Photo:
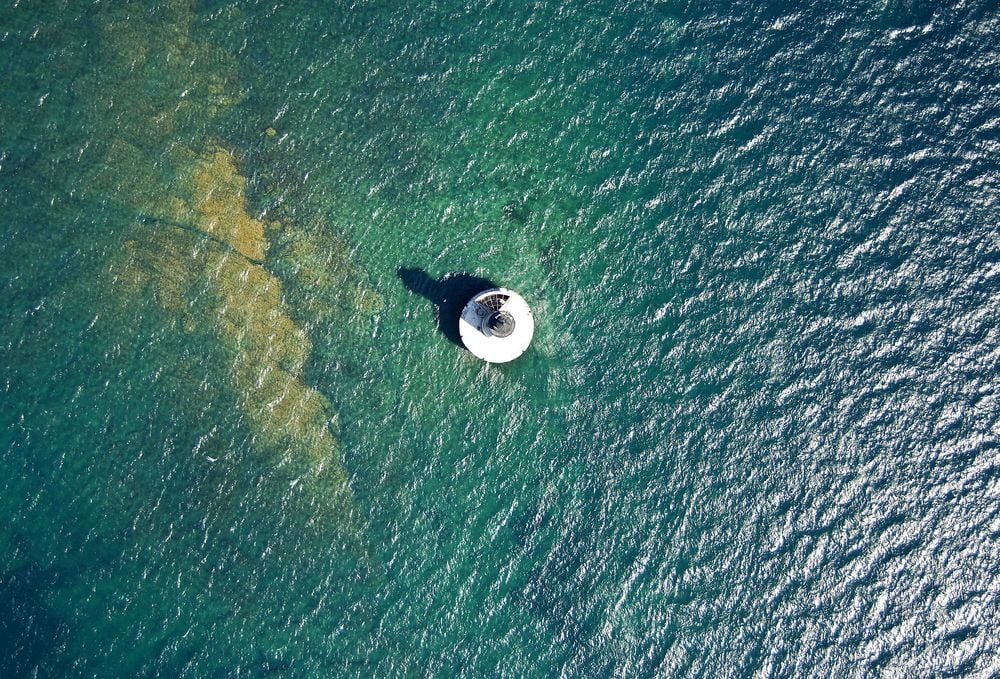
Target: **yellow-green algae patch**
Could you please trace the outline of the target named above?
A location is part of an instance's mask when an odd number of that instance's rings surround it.
[[[87,191],[101,193],[142,217],[200,231],[230,247],[243,256],[258,262],[263,261],[268,251],[267,224],[248,213],[245,178],[239,173],[233,155],[229,150],[217,145],[209,145],[205,151],[197,153],[188,147],[176,144],[155,164],[141,148],[122,139],[115,139]]]
[[[120,116],[124,134],[132,139],[153,139],[162,141],[189,127],[202,125],[205,120],[217,117],[247,96],[239,86],[237,62],[233,56],[215,44],[197,38],[195,4],[187,0],[164,0],[154,3],[125,0],[98,6],[96,17],[101,29],[102,47],[102,68],[78,86],[91,102],[113,109],[116,105],[127,107],[126,115]],[[143,96],[129,96],[139,92]]]
[[[274,265],[284,280],[295,281],[294,314],[322,324],[336,322],[337,316],[354,315],[371,316],[385,305],[381,296],[362,282],[350,259],[350,253],[345,243],[322,224],[314,224],[308,227],[288,220],[274,233],[275,247]]]
[[[114,269],[118,295],[137,295],[142,289],[151,293],[159,306],[179,320],[184,331],[208,331],[229,354],[229,374],[257,446],[279,454],[276,463],[294,483],[311,480],[342,499],[350,496],[346,475],[339,458],[341,450],[331,430],[336,418],[328,398],[306,384],[303,374],[312,346],[305,332],[295,324],[283,296],[281,281],[260,264],[268,249],[264,223],[247,213],[244,177],[238,172],[231,152],[215,144],[199,154],[185,151],[177,168],[177,180],[156,205],[143,190],[138,191],[137,202],[149,219],[136,221]]]
[[[262,261],[266,255],[268,243],[263,222],[252,217],[248,212],[245,192],[246,180],[237,170],[232,154],[226,149],[217,146],[194,158],[194,168],[187,179],[186,185],[178,187],[185,198],[176,199],[174,211],[189,218],[193,226],[229,244],[239,253],[252,260]]]
[[[102,29],[97,68],[89,69],[73,86],[82,117],[92,122],[84,152],[98,159],[71,189],[76,198],[113,207],[116,218],[130,222],[123,235],[123,245],[109,268],[111,304],[124,319],[143,312],[133,301],[150,297],[175,329],[201,341],[208,337],[223,361],[213,361],[210,380],[222,370],[226,387],[234,393],[239,412],[234,414],[250,434],[252,454],[274,480],[287,480],[298,492],[312,488],[315,500],[345,514],[354,512],[336,431],[336,415],[329,400],[306,382],[305,370],[312,348],[308,335],[293,321],[309,312],[291,309],[268,255],[276,227],[250,213],[246,182],[233,149],[210,136],[205,127],[246,97],[237,80],[238,68],[231,54],[197,37],[196,13],[189,2],[171,0],[152,4],[125,2],[95,7],[94,20]],[[338,270],[350,270],[346,250],[337,250],[332,266]],[[357,284],[356,276],[342,281],[346,288]],[[191,372],[204,372],[202,365],[191,365]]]
[[[58,339],[65,359],[82,363],[80,392],[60,370],[38,387],[67,390],[62,408],[54,411],[74,433],[69,455],[55,450],[51,458],[63,472],[42,481],[38,512],[69,499],[74,519],[64,532],[24,537],[0,530],[0,547],[13,549],[26,563],[55,568],[61,582],[45,601],[69,625],[62,657],[79,658],[94,639],[118,639],[127,646],[139,637],[183,656],[200,657],[208,675],[227,673],[232,666],[216,666],[218,639],[250,648],[262,637],[279,648],[302,642],[302,624],[313,616],[338,572],[355,567],[352,559],[332,559],[318,568],[313,554],[339,549],[363,556],[363,541],[337,435],[336,414],[328,398],[312,387],[305,368],[314,352],[305,328],[311,317],[299,302],[297,282],[278,267],[278,241],[309,241],[317,232],[290,221],[280,230],[252,211],[239,152],[225,138],[224,117],[242,98],[235,61],[226,52],[199,39],[194,3],[150,2],[95,3],[80,15],[100,29],[101,38],[88,41],[85,59],[59,60],[76,117],[59,128],[38,124],[36,137],[47,142],[17,157],[37,196],[25,222],[45,225],[45,238],[32,239],[31,249],[46,248],[47,262],[72,261],[59,281],[60,317],[77,316],[79,332]],[[343,275],[316,284],[339,286],[322,292],[330,298],[364,298],[344,247],[316,245],[305,266],[322,278],[321,259]],[[47,674],[109,674],[107,656]],[[147,656],[125,674],[150,673]],[[24,317],[25,329],[39,333],[40,324]],[[23,363],[37,360],[26,343]],[[110,407],[87,408],[105,398]],[[339,307],[331,323],[346,318]],[[164,622],[150,631],[147,620]]]

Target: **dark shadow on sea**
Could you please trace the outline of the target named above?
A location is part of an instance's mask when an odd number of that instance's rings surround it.
[[[477,293],[492,288],[498,287],[494,282],[486,278],[465,273],[455,272],[448,273],[436,280],[430,277],[424,269],[404,267],[397,269],[398,276],[407,289],[426,298],[435,305],[438,330],[450,341],[462,347],[458,323],[465,304]]]

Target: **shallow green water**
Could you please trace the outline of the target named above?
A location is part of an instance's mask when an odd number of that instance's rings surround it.
[[[998,177],[997,12],[988,3],[782,6],[609,3],[582,6],[447,3],[423,7],[353,4],[21,3],[0,9],[0,54],[7,65],[0,103],[0,345],[3,349],[0,605],[0,666],[4,675],[431,675],[572,676],[975,674],[995,673],[1000,556],[997,546]],[[438,330],[432,289],[413,291],[399,269],[418,269],[444,290],[459,272],[516,288],[533,306],[538,330],[530,352],[506,367],[483,365]]]

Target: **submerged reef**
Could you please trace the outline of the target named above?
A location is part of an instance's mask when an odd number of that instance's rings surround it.
[[[106,205],[121,224],[122,249],[115,253],[103,281],[119,304],[113,315],[126,316],[144,312],[135,301],[149,297],[177,331],[211,338],[224,359],[213,361],[212,374],[233,392],[254,451],[270,472],[303,490],[313,487],[339,512],[354,512],[336,433],[338,419],[328,398],[308,384],[305,375],[313,345],[296,319],[318,312],[331,323],[346,301],[355,311],[377,305],[378,296],[362,287],[356,275],[330,275],[354,270],[347,249],[321,229],[304,229],[291,220],[268,222],[250,212],[247,180],[234,147],[216,136],[224,119],[245,98],[234,57],[210,41],[199,39],[195,8],[187,2],[145,3],[128,2],[99,8],[94,19],[100,27],[99,67],[88,70],[73,85],[87,127],[83,153],[92,158],[71,191],[79,200]],[[280,274],[304,273],[312,292],[295,298],[314,307],[292,313]],[[275,239],[281,240],[282,260],[268,259]],[[336,293],[323,288],[338,285]]]
[[[368,568],[363,522],[347,477],[335,406],[336,373],[319,369],[336,357],[343,333],[315,333],[316,328],[348,328],[382,303],[353,265],[350,249],[329,227],[320,210],[267,214],[255,159],[252,144],[232,121],[245,99],[234,54],[213,42],[219,34],[239,36],[238,9],[200,10],[192,2],[151,1],[54,6],[38,30],[38,49],[19,77],[39,82],[33,100],[48,102],[27,114],[13,106],[17,143],[0,170],[18,182],[19,198],[6,204],[10,226],[21,234],[10,253],[16,337],[8,380],[31,408],[37,394],[48,394],[48,403],[25,421],[35,429],[15,433],[18,494],[4,506],[13,519],[0,531],[0,544],[17,552],[2,574],[31,569],[52,574],[36,595],[38,612],[59,621],[62,637],[45,640],[53,650],[40,674],[159,674],[160,663],[179,657],[197,659],[205,675],[232,673],[231,656],[217,651],[221,640],[243,647],[288,648],[323,601],[336,596],[337,583]],[[275,192],[295,181],[268,167]],[[60,31],[72,32],[76,41],[64,56]],[[128,648],[168,648],[175,650],[127,656]],[[118,644],[105,655],[89,653],[110,639]],[[62,528],[35,532],[39,520]],[[21,512],[16,498],[36,498]],[[72,115],[52,116],[57,104]]]
[[[164,311],[171,312],[187,332],[205,325],[229,355],[231,385],[241,397],[248,424],[260,446],[288,453],[281,462],[314,477],[325,476],[328,488],[339,494],[348,494],[346,475],[337,457],[340,449],[329,428],[335,417],[328,399],[304,383],[303,372],[312,347],[308,336],[293,321],[283,297],[281,281],[261,265],[268,248],[264,223],[248,214],[244,194],[246,180],[238,173],[232,153],[219,146],[212,146],[200,154],[183,152],[176,184],[156,202],[146,203],[145,190],[136,191],[137,208],[146,218],[136,220],[113,269],[117,296],[135,297],[146,288]]]

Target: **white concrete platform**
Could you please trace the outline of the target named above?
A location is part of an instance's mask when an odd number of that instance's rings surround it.
[[[459,330],[462,341],[468,350],[476,356],[490,363],[504,363],[516,359],[527,349],[533,336],[534,324],[532,313],[524,299],[516,293],[505,288],[495,288],[476,294],[466,305],[459,320]]]

